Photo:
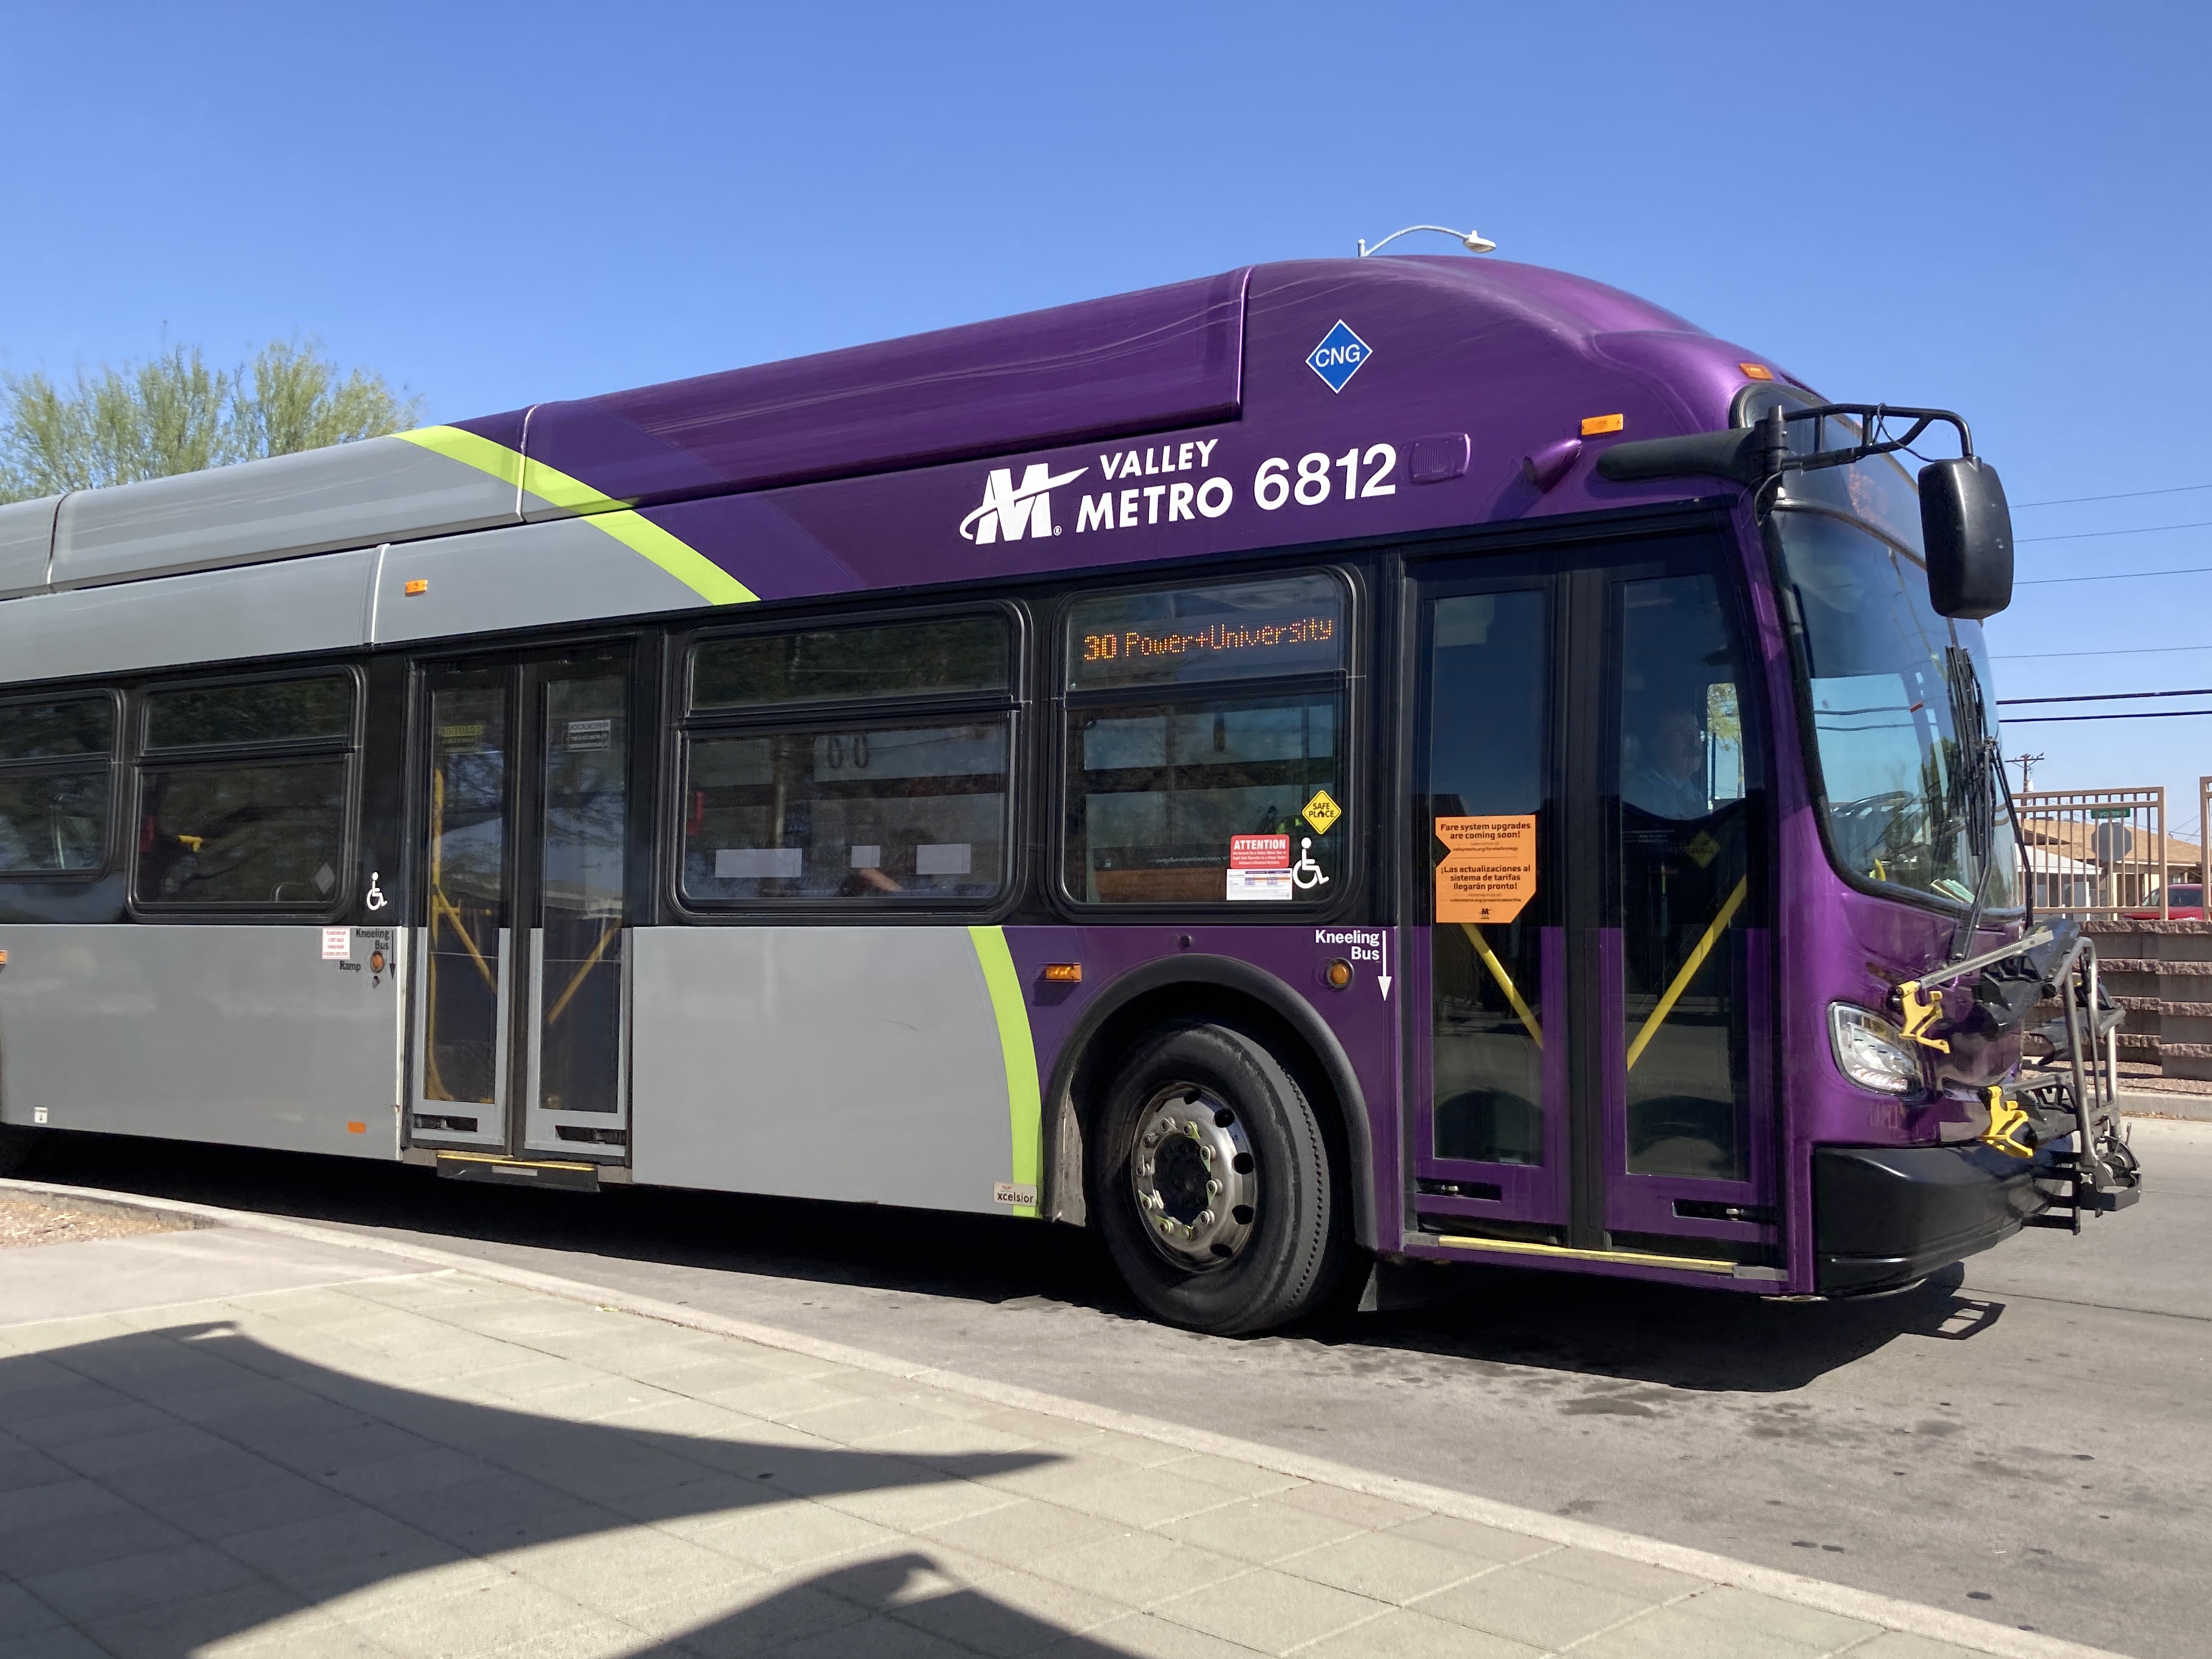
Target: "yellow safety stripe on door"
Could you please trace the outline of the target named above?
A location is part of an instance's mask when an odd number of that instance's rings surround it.
[[[1747,877],[1741,878],[1660,999],[1626,1051],[1626,1068],[1633,1068],[1649,1042],[1682,996],[1747,895]]]
[[[1481,960],[1508,1000],[1511,1007],[1540,1051],[1543,1047],[1543,1037],[1540,1024],[1517,990],[1516,987],[1474,924],[1462,922],[1461,927]]]
[[[410,442],[470,465],[572,513],[649,561],[714,605],[756,602],[758,596],[698,550],[618,500],[608,497],[582,482],[496,442],[453,427],[433,427],[397,434]]]
[[[1012,1144],[1011,1182],[1035,1192],[1040,1177],[1041,1096],[1034,1045],[1022,986],[1001,927],[973,925],[968,928],[991,999],[1006,1079]],[[1012,1205],[1015,1215],[1036,1216],[1036,1204]]]

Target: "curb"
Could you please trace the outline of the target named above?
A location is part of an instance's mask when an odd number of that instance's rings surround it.
[[[2146,1116],[2190,1121],[2212,1121],[2212,1096],[2160,1091],[2121,1090],[2115,1097],[2118,1109],[2123,1116]]]
[[[2125,1659],[2105,1650],[1632,1534],[1006,1383],[975,1377],[653,1298],[429,1248],[250,1212],[132,1194],[128,1206],[196,1218],[203,1224],[238,1226],[331,1247],[359,1249],[740,1340],[981,1400],[1252,1465],[1291,1477],[1398,1502],[1538,1540],[1685,1573],[1834,1614],[2006,1659]],[[0,1190],[114,1205],[118,1200],[101,1190],[0,1179]]]

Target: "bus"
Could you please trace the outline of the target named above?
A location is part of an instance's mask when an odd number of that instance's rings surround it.
[[[1093,1228],[1154,1316],[1216,1334],[1270,1329],[1429,1262],[1500,1264],[1808,1298],[1891,1291],[2033,1224],[2073,1226],[2136,1196],[2110,1087],[2112,1012],[2086,940],[2023,902],[1978,623],[2010,595],[2003,493],[1956,416],[1827,403],[1766,357],[1595,281],[1506,262],[1415,257],[1283,263],[899,340],[0,509],[0,1148],[20,1168],[54,1133],[132,1136],[404,1162],[459,1180],[586,1190],[654,1185],[1048,1220]],[[1961,454],[1905,471],[1902,446],[1954,440]]]

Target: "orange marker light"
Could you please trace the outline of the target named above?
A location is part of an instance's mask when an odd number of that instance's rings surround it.
[[[365,1134],[367,1127],[365,1121],[349,1121],[345,1127],[349,1133]]]
[[[426,579],[413,579],[406,581],[404,589],[404,597],[417,597],[427,593],[429,584]]]
[[[1340,958],[1331,961],[1326,969],[1326,981],[1333,989],[1344,990],[1352,981],[1354,971],[1349,960]]]
[[[1748,378],[1755,380],[1770,381],[1775,378],[1772,371],[1765,366],[1752,362],[1741,362],[1738,367],[1741,372]]]
[[[1082,968],[1079,963],[1054,963],[1045,965],[1042,978],[1049,983],[1077,984],[1082,981]]]
[[[1625,428],[1625,416],[1617,413],[1583,418],[1581,423],[1581,435],[1587,437],[1620,432]]]

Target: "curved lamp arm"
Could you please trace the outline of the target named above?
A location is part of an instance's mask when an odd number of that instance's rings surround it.
[[[1445,227],[1435,225],[1419,225],[1407,228],[1381,240],[1370,247],[1363,238],[1358,240],[1358,258],[1367,258],[1377,253],[1390,242],[1404,235],[1419,232],[1431,232],[1445,234],[1458,240],[1469,252],[1480,253],[1494,251],[1498,245],[1472,230],[1464,233]]]

